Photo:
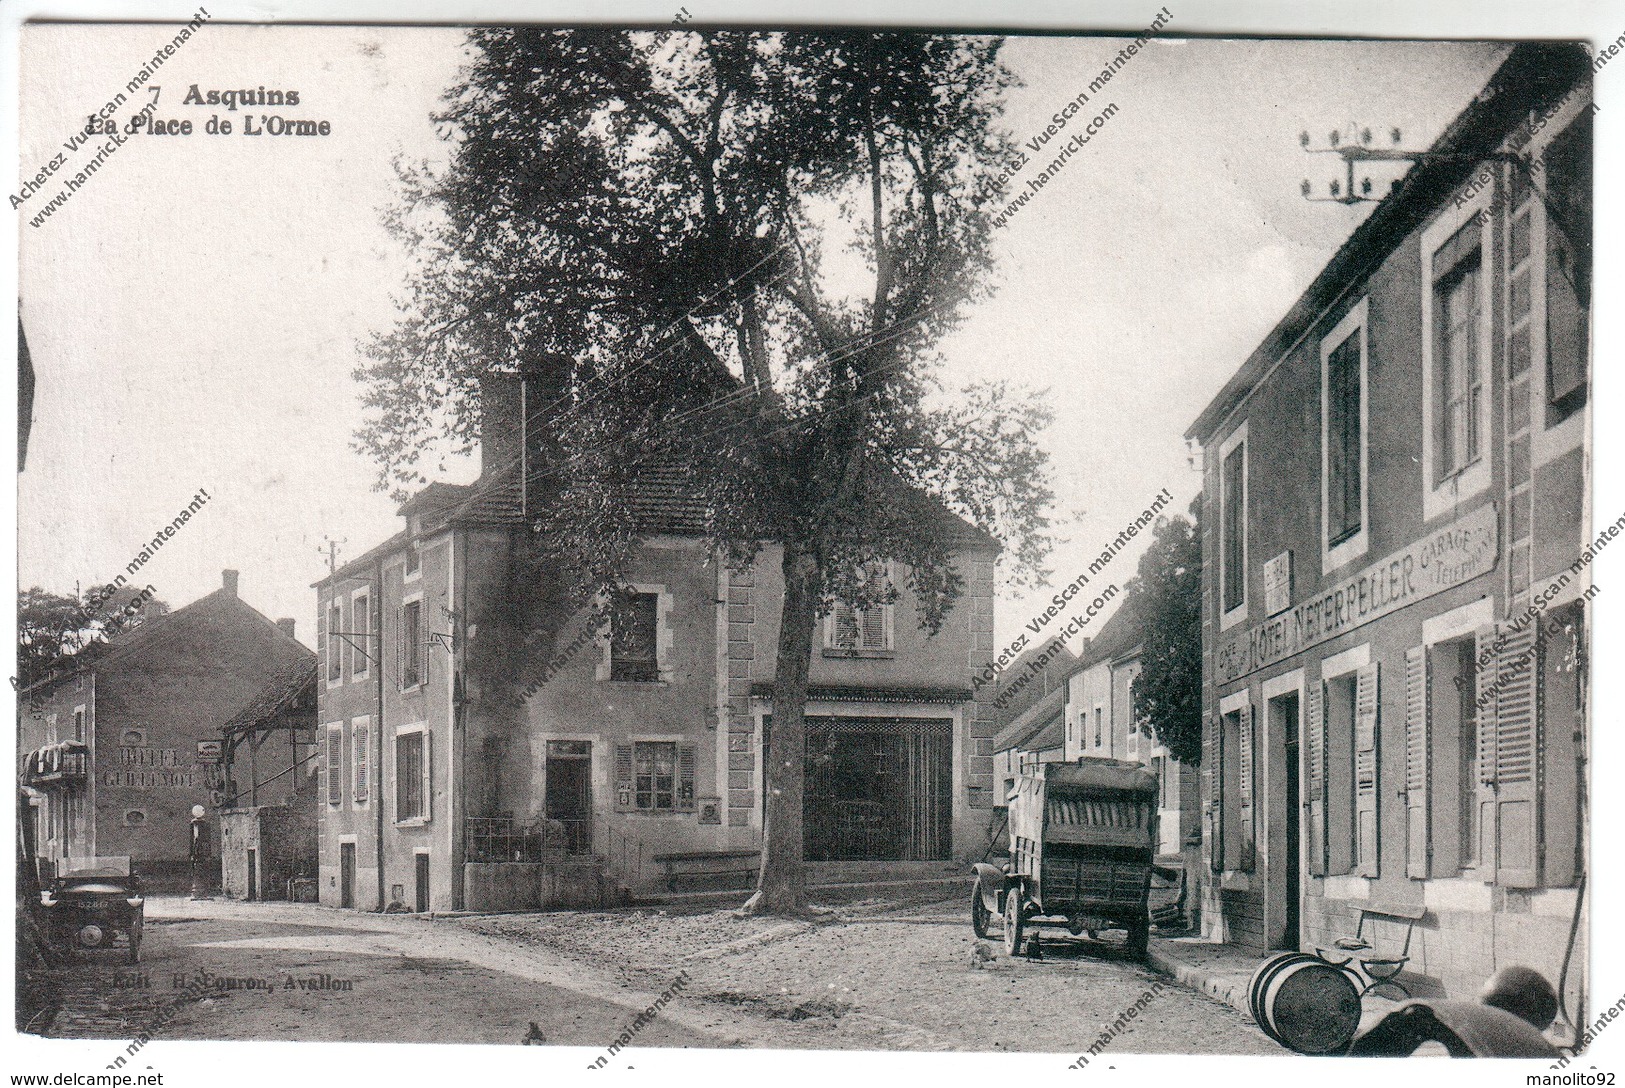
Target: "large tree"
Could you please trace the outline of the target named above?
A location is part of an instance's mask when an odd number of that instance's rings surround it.
[[[472,60],[439,119],[450,163],[402,168],[405,196],[389,220],[417,257],[400,323],[365,346],[370,360],[358,370],[374,413],[359,439],[381,465],[381,486],[421,483],[420,460],[431,446],[467,447],[477,434],[479,376],[541,353],[574,361],[568,384],[540,414],[550,437],[544,468],[532,473],[538,567],[565,572],[576,602],[614,596],[637,546],[636,485],[649,466],[680,467],[684,486],[702,502],[711,539],[732,565],[747,564],[766,546],[779,548],[784,585],[766,773],[766,842],[755,910],[795,913],[804,907],[802,836],[804,712],[815,622],[840,598],[862,608],[896,599],[900,588],[872,575],[879,560],[899,560],[927,631],[939,630],[963,583],[948,506],[1003,541],[1006,572],[1020,580],[1039,574],[1050,493],[1035,433],[1049,418],[1037,400],[989,383],[950,395],[938,384],[936,346],[988,289],[990,222],[975,200],[1014,151],[997,122],[1010,77],[995,38],[904,33],[499,29],[472,32]]]
[[[1150,723],[1155,737],[1181,762],[1194,766],[1201,762],[1202,632],[1201,628],[1202,568],[1200,520],[1200,495],[1189,508],[1192,519],[1159,517],[1154,527],[1152,544],[1140,558],[1137,575],[1126,584],[1126,600],[1136,604],[1143,634],[1140,671],[1132,686],[1135,718]]]

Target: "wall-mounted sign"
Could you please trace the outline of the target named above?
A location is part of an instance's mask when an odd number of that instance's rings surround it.
[[[697,799],[698,817],[698,823],[704,825],[721,825],[721,799],[717,797],[702,797]]]
[[[1494,505],[1486,505],[1346,579],[1323,587],[1314,596],[1274,619],[1221,636],[1215,657],[1216,683],[1224,684],[1493,570],[1498,558],[1498,515]]]
[[[223,756],[223,742],[218,740],[204,740],[196,742],[197,752],[197,763],[221,763]]]
[[[1273,617],[1290,607],[1292,591],[1292,555],[1290,550],[1280,554],[1266,563],[1263,570],[1266,616]]]

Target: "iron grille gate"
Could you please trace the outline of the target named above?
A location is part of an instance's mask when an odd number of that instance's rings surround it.
[[[951,845],[952,771],[952,722],[945,719],[808,718],[806,723],[807,741],[804,811],[806,858],[811,861],[864,860],[943,860],[949,857]]]

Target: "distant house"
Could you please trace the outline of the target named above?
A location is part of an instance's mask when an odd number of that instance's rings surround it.
[[[238,597],[238,572],[226,570],[219,589],[186,606],[82,651],[20,693],[22,777],[34,816],[38,856],[52,868],[71,858],[130,856],[135,871],[157,886],[184,886],[188,878],[190,809],[198,803],[213,811],[227,800],[221,758],[222,727],[293,668],[312,666],[315,657],[292,636],[292,620],[271,621]],[[295,790],[293,779],[268,785],[264,797],[278,800]]]
[[[1162,791],[1159,805],[1161,854],[1179,853],[1187,841],[1198,835],[1198,781],[1194,770],[1174,759],[1166,747],[1155,740],[1150,725],[1134,716],[1132,686],[1141,669],[1142,623],[1135,599],[1127,598],[1087,646],[1077,668],[1068,679],[1064,755],[1067,760],[1083,756],[1134,760],[1145,764],[1157,773]]]
[[[1063,645],[1058,647],[1051,641],[1031,647],[998,673],[994,683],[996,688],[993,706],[994,719],[1002,733],[1010,724],[1037,703],[1045,699],[1065,683],[1078,666],[1079,656]],[[1014,680],[1030,676],[1027,682],[1018,687]],[[1085,648],[1090,640],[1086,638],[1080,641]]]
[[[443,909],[595,902],[619,888],[653,887],[662,879],[657,855],[702,851],[748,855],[762,843],[764,750],[782,585],[778,549],[769,545],[749,569],[731,569],[703,536],[705,509],[684,492],[680,467],[652,466],[637,478],[632,497],[642,537],[627,579],[633,592],[606,625],[557,605],[557,587],[527,557],[548,439],[545,417],[570,377],[559,360],[536,360],[520,374],[489,373],[482,384],[482,476],[472,485],[431,484],[400,508],[405,528],[317,583],[322,678],[318,686],[324,774],[319,820],[321,902],[337,906]],[[921,631],[912,596],[864,611],[840,604],[815,632],[807,722],[805,826],[809,862],[940,862],[978,852],[986,840],[994,794],[992,693],[973,694],[970,675],[992,645],[994,540],[934,503],[903,493],[954,535],[965,592],[938,635]],[[894,563],[884,575],[900,586],[907,572]]]
[[[1066,707],[1067,685],[1063,676],[1048,695],[1019,714],[994,740],[995,760],[995,779],[999,786],[997,804],[1004,807],[1017,778],[1024,773],[1029,773],[1042,764],[1066,759]]]

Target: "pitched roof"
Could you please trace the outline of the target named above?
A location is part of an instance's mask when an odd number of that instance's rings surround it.
[[[1122,603],[1087,646],[1080,664],[1087,668],[1105,661],[1113,661],[1129,653],[1143,641],[1143,635],[1138,598],[1127,594]]]
[[[317,661],[313,654],[307,658],[300,657],[288,659],[267,682],[263,689],[237,714],[224,725],[223,731],[247,729],[278,716],[286,711],[299,709],[307,700],[311,711],[315,708],[314,698],[318,674]]]
[[[1038,750],[1033,742],[1059,724],[1063,731],[1061,735],[1064,741],[1064,713],[1067,689],[1064,684],[1018,716],[995,737],[992,746],[995,753],[1015,748],[1026,750]],[[1043,747],[1054,747],[1053,742]]]

